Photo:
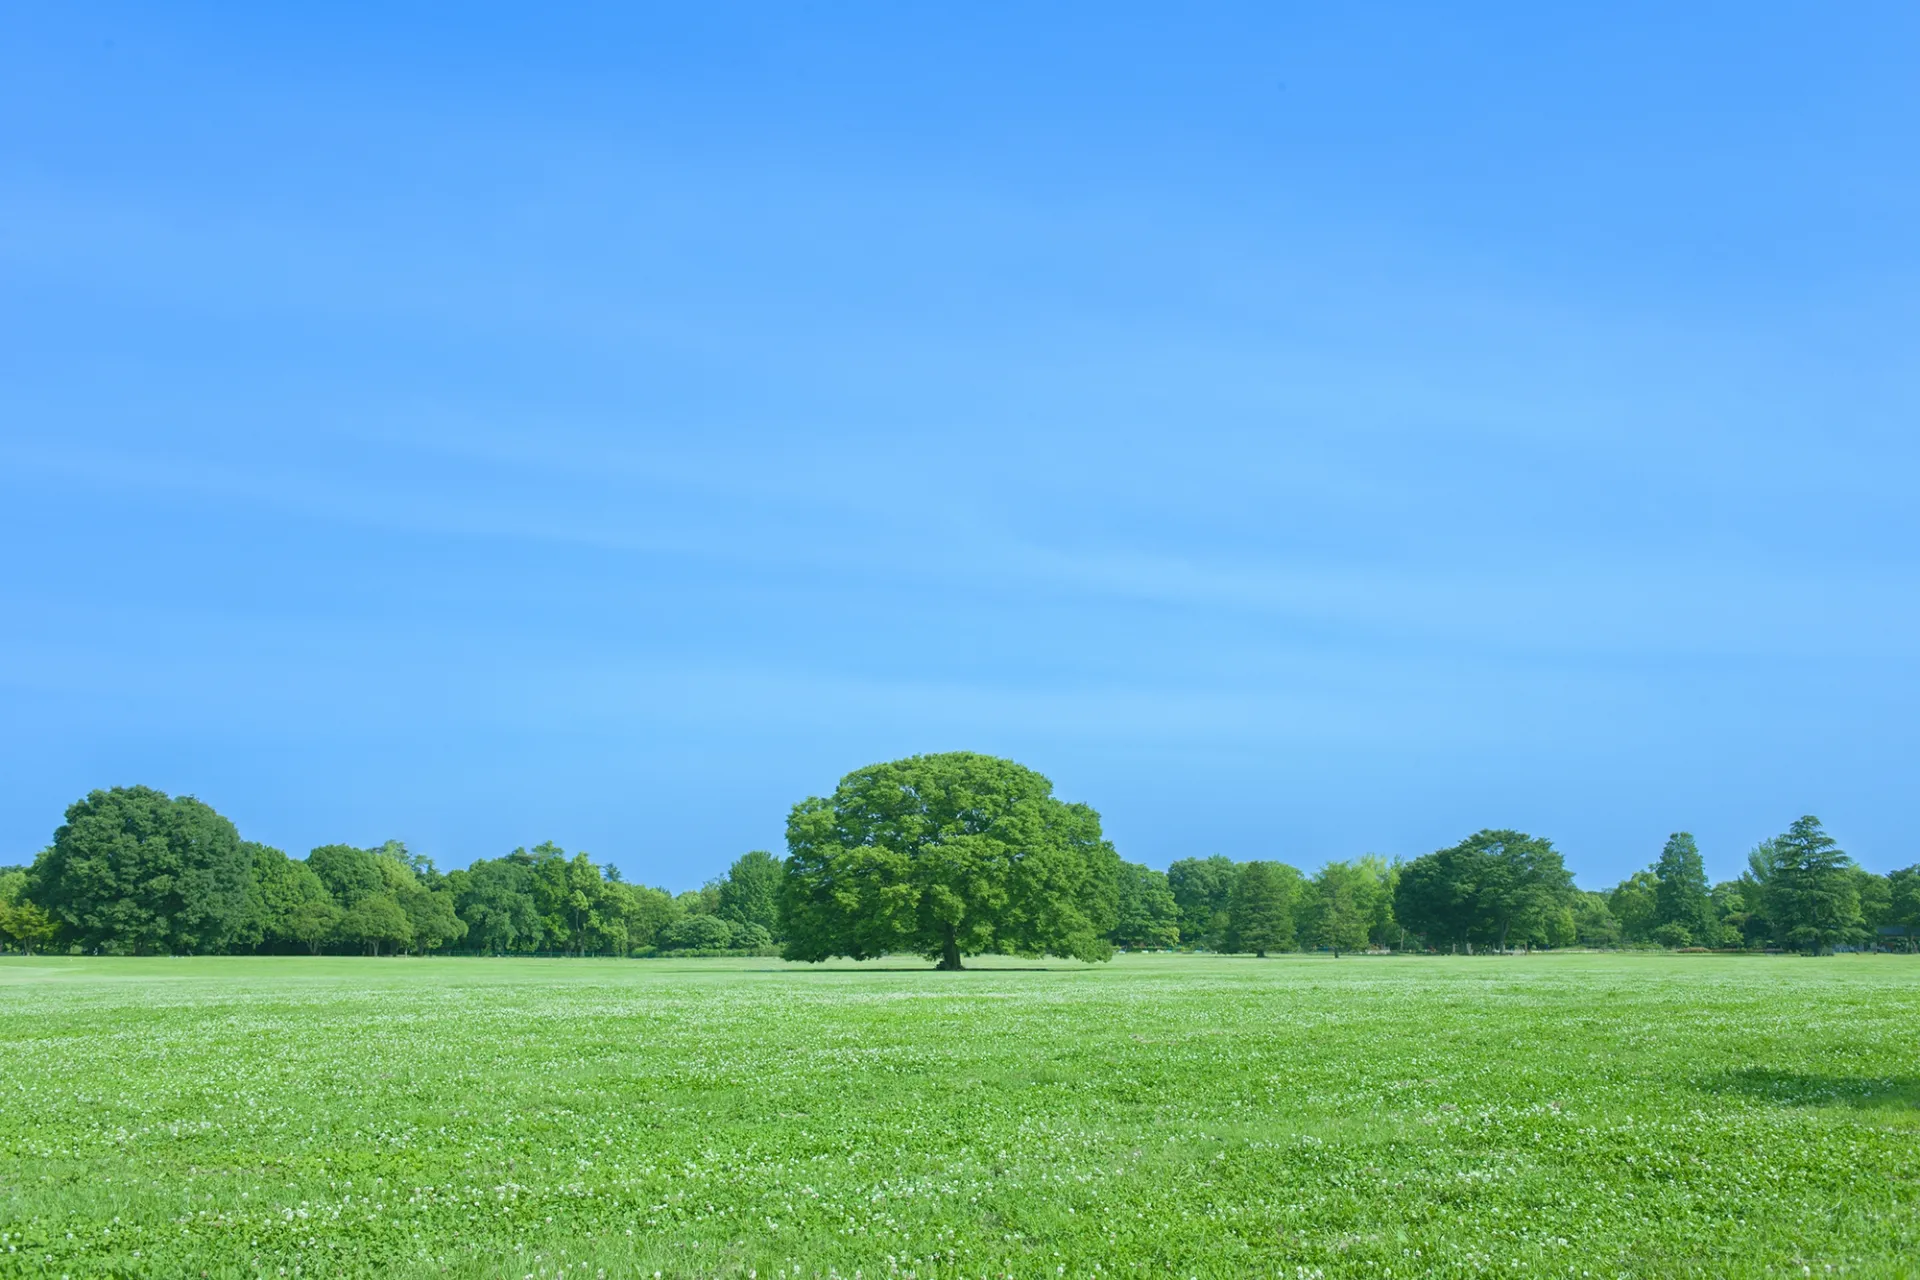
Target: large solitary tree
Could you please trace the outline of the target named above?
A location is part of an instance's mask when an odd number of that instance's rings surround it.
[[[959,969],[964,955],[994,952],[1104,960],[1113,954],[1109,936],[1117,920],[1119,860],[1091,807],[1057,800],[1047,778],[1010,760],[959,752],[911,757],[849,773],[829,798],[811,798],[795,806],[788,822],[788,850],[779,906],[787,959],[818,961],[835,955],[861,959],[908,951],[937,959],[941,969]]]

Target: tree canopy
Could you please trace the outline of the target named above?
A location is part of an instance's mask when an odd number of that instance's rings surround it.
[[[248,929],[253,917],[248,891],[252,861],[232,823],[192,796],[173,797],[146,787],[100,789],[70,806],[52,844],[29,871],[28,897],[52,916],[61,932],[83,947],[120,942],[135,953],[219,951]]]
[[[498,955],[784,954],[800,960],[917,951],[950,967],[980,952],[1101,958],[1115,949],[1197,948],[1258,953],[1376,949],[1494,950],[1517,946],[1782,948],[1817,953],[1868,945],[1920,951],[1920,866],[1881,876],[1856,865],[1810,814],[1754,849],[1741,876],[1709,885],[1700,848],[1688,832],[1673,833],[1650,865],[1607,892],[1577,891],[1551,842],[1513,830],[1488,830],[1406,864],[1375,855],[1325,863],[1311,878],[1272,857],[1239,862],[1220,855],[1174,859],[1165,872],[1119,859],[1091,808],[1058,800],[1046,778],[1009,760],[959,753],[908,758],[848,774],[831,797],[805,800],[789,814],[788,857],[749,850],[716,879],[678,894],[623,880],[616,869],[547,841],[445,873],[401,842],[319,845],[303,859],[250,840],[200,800],[136,786],[94,792],[69,807],[52,843],[27,867],[0,867],[0,950],[169,954],[243,951],[417,955],[447,949]]]
[[[1558,910],[1573,903],[1572,877],[1549,841],[1512,830],[1481,830],[1456,845],[1411,861],[1401,869],[1394,901],[1395,915],[1405,927],[1426,937],[1431,946],[1488,945],[1504,950],[1514,936],[1531,943],[1538,932],[1542,937]]]
[[[945,969],[959,969],[963,956],[991,952],[1101,960],[1112,955],[1111,931],[1118,915],[1119,860],[1091,807],[1060,801],[1046,777],[1011,761],[969,752],[916,756],[856,771],[843,778],[831,797],[808,799],[795,806],[788,823],[788,858],[780,897],[787,958],[814,961],[836,956],[867,958],[901,951],[926,955]]]

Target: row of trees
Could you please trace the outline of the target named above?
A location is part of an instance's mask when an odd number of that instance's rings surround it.
[[[1880,876],[1854,864],[1813,816],[1798,819],[1786,833],[1761,843],[1749,855],[1747,869],[1737,878],[1710,885],[1695,839],[1685,831],[1672,836],[1656,862],[1603,895],[1589,895],[1604,902],[1604,915],[1595,904],[1592,913],[1609,927],[1596,941],[1674,947],[1747,948],[1770,947],[1811,952],[1880,940],[1910,950],[1920,941],[1920,865]]]
[[[1512,830],[1482,830],[1456,845],[1403,863],[1371,856],[1327,864],[1311,877],[1280,861],[1185,858],[1162,872],[1119,859],[1091,807],[1057,800],[1047,779],[1009,760],[953,752],[911,758],[850,773],[830,797],[805,800],[789,815],[787,859],[752,851],[715,882],[682,894],[623,882],[617,872],[547,843],[444,874],[401,844],[319,846],[302,859],[241,839],[233,824],[199,801],[138,787],[95,792],[70,808],[50,847],[28,868],[0,869],[0,944],[140,954],[239,951],[390,953],[455,949],[490,954],[782,954],[797,961],[916,952],[954,969],[966,954],[1055,954],[1097,961],[1115,950],[1184,947],[1261,955],[1294,950],[1501,950],[1539,947],[1643,945],[1827,950],[1884,936],[1909,946],[1920,933],[1920,866],[1878,877],[1854,865],[1811,816],[1755,849],[1741,878],[1710,886],[1693,836],[1675,833],[1653,866],[1606,893],[1580,891],[1550,841]]]
[[[298,860],[271,846],[243,840],[231,822],[197,799],[137,787],[95,792],[70,807],[50,846],[27,868],[0,869],[0,938],[29,951],[51,947],[130,954],[249,952],[419,953],[452,948],[476,952],[620,955],[655,952],[772,953],[780,864],[769,852],[748,853],[721,881],[681,895],[622,882],[616,872],[547,843],[445,874],[395,840],[370,849],[341,844],[322,845]]]

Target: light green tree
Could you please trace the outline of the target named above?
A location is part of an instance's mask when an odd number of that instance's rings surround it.
[[[1381,891],[1379,881],[1367,868],[1344,862],[1329,862],[1312,878],[1307,897],[1307,941],[1314,946],[1332,951],[1336,958],[1343,953],[1365,949],[1368,942],[1374,911],[1374,899]]]

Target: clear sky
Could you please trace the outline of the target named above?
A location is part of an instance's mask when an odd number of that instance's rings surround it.
[[[197,795],[280,847],[402,838],[448,867],[550,838],[676,890],[702,882],[750,847],[780,848],[787,807],[874,760],[961,747],[1018,758],[1101,811],[1123,855],[1152,864],[1213,852],[1315,865],[1368,851],[1414,856],[1491,825],[1550,835],[1589,888],[1648,864],[1670,830],[1694,830],[1716,877],[1806,811],[1876,870],[1920,861],[1914,778],[1920,735],[1920,7],[1908,3],[1051,5],[57,4],[20,0],[0,28],[0,863],[28,860],[85,790],[134,782]]]

